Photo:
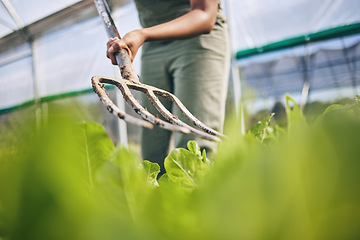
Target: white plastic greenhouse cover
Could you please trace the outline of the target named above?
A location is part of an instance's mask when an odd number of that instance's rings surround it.
[[[0,110],[8,109],[34,99],[36,97],[45,97],[90,89],[90,78],[94,75],[114,76],[118,74],[116,68],[112,66],[105,56],[106,35],[99,17],[93,16],[87,19],[64,28],[55,28],[36,35],[32,47],[28,43],[3,51],[8,47],[0,45],[0,106]],[[236,51],[254,47],[291,37],[301,35],[339,26],[360,22],[360,0],[293,0],[289,1],[271,0],[222,0],[223,6],[228,14],[231,28],[232,50]],[[65,0],[1,0],[0,7],[0,37],[5,38],[22,25],[26,26],[35,22],[41,22],[44,17],[53,14],[78,2],[85,1]],[[118,9],[113,9],[113,16],[121,34],[139,27],[136,10],[134,4],[130,3]],[[18,19],[8,13],[4,3],[11,5]],[[139,73],[140,52],[135,61],[135,67]]]
[[[232,42],[236,51],[255,47],[282,40],[291,37],[313,33],[326,29],[350,24],[360,22],[360,0],[291,0],[287,1],[283,0],[228,0],[229,4],[228,10],[230,13],[230,22],[232,25]]]
[[[116,67],[112,66],[105,55],[107,37],[102,23],[98,17],[92,17],[92,18],[62,29],[45,34],[35,40],[33,46],[33,57],[30,44],[24,44],[5,52],[0,53],[0,82],[1,86],[7,86],[0,88],[0,93],[3,97],[0,101],[0,110],[12,107],[34,99],[36,95],[40,98],[56,95],[86,90],[91,88],[90,78],[95,75],[111,76],[118,75]],[[131,4],[112,12],[117,22],[127,23],[120,26],[119,31],[122,35],[128,31],[139,27],[135,5]],[[134,64],[136,68],[139,68],[138,57]],[[35,16],[25,18],[30,22],[30,19],[37,20]],[[44,1],[38,0],[35,2],[60,2],[62,1]],[[1,12],[6,12],[1,4]],[[33,13],[37,12],[34,8]],[[35,71],[32,70],[34,65]]]
[[[13,18],[9,14],[4,5],[8,2],[10,3],[12,7],[16,12],[22,24],[26,26],[45,17],[71,5],[81,0],[53,0],[49,1],[39,0],[10,0],[12,1],[7,0],[2,2],[4,2],[0,9],[1,22],[0,27],[0,37],[4,36],[12,31],[17,29],[17,25]]]

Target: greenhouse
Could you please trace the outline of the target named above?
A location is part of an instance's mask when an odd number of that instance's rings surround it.
[[[219,6],[225,13],[230,44],[229,67],[223,76],[229,75],[223,129],[218,132],[206,126],[197,125],[202,119],[191,120],[196,126],[187,127],[175,116],[160,118],[147,115],[147,108],[141,109],[142,85],[141,66],[145,48],[141,46],[132,64],[140,83],[129,86],[128,95],[109,83],[114,78],[127,80],[123,69],[129,65],[114,66],[106,56],[109,26],[105,16],[110,12],[120,36],[141,27],[136,0],[1,0],[0,7],[0,183],[0,240],[26,239],[360,239],[360,193],[357,183],[360,179],[360,154],[357,140],[360,132],[360,0],[294,0],[290,1],[268,0],[221,0]],[[162,165],[141,157],[142,132],[146,124],[159,126],[169,130],[216,142],[216,152],[204,147],[201,140],[187,142],[186,148],[175,148],[172,135],[169,152]],[[215,2],[208,0],[178,0],[183,3]],[[122,113],[139,120],[133,125]],[[167,94],[154,89],[156,95],[163,97]],[[165,0],[158,0],[150,4],[164,4]],[[104,3],[105,9],[100,9],[96,2]],[[99,83],[94,83],[94,76],[99,76]],[[133,105],[128,101],[134,96]]]
[[[252,113],[263,108],[271,109],[275,102],[283,99],[285,93],[289,93],[303,106],[306,102],[351,97],[359,93],[359,45],[360,17],[357,13],[359,2],[355,0],[342,0],[331,2],[296,0],[289,3],[279,3],[275,0],[268,0],[265,7],[253,1],[222,1],[228,16],[233,56],[232,69],[232,80],[229,92],[230,101],[239,110],[242,102],[245,109]],[[1,93],[4,97],[0,104],[0,110],[2,115],[24,106],[77,96],[93,102],[97,101],[96,96],[92,93],[90,80],[93,75],[108,76],[119,76],[118,70],[109,64],[104,53],[107,37],[92,1],[10,1],[6,0],[1,3],[0,48],[0,80],[3,87]],[[134,2],[124,1],[109,1],[115,21],[119,23],[119,31],[121,35],[129,31],[140,27]],[[119,126],[112,118],[104,120],[111,130]],[[136,141],[137,129],[130,129],[130,139]],[[136,70],[140,72],[140,53],[134,63]],[[115,140],[121,138],[117,129],[114,133]],[[247,86],[251,91],[251,96],[246,98]],[[46,104],[39,104],[45,109]],[[126,140],[127,132],[122,138]]]

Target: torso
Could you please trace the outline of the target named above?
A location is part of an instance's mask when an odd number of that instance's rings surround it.
[[[143,27],[149,27],[170,21],[183,15],[191,11],[190,0],[135,0],[135,2],[139,15],[140,22]]]

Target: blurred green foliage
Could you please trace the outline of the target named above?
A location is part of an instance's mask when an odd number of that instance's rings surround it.
[[[195,142],[189,142],[188,149],[176,149],[165,159],[166,173],[158,180],[159,166],[143,160],[134,151],[114,146],[102,126],[89,122],[80,122],[71,118],[70,112],[53,114],[41,128],[36,128],[34,122],[28,120],[28,128],[17,131],[3,131],[0,149],[0,240],[25,239],[87,239],[295,239],[360,239],[360,233],[360,151],[358,139],[360,135],[360,96],[349,104],[331,106],[314,121],[308,122],[291,97],[286,96],[287,129],[270,126],[271,116],[255,124],[245,136],[241,136],[238,122],[234,121],[227,138],[220,146],[215,160],[209,162]]]

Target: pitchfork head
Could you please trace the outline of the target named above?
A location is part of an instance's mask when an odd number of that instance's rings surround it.
[[[224,135],[207,126],[191,114],[190,112],[174,94],[168,92],[149,85],[144,84],[127,79],[113,78],[108,77],[94,76],[92,79],[92,84],[94,92],[98,95],[100,99],[110,112],[129,123],[152,129],[151,128],[155,125],[171,131],[181,132],[187,134],[192,134],[211,141],[219,141]],[[123,96],[126,101],[134,110],[138,114],[145,120],[134,117],[120,110],[107,95],[104,87],[105,83],[114,85],[121,91]],[[145,109],[133,95],[130,90],[131,89],[145,93],[151,103],[167,121],[162,120],[156,117]],[[180,110],[195,126],[199,127],[199,129],[190,126],[182,121],[163,106],[157,96],[160,96],[168,99],[174,103]]]

